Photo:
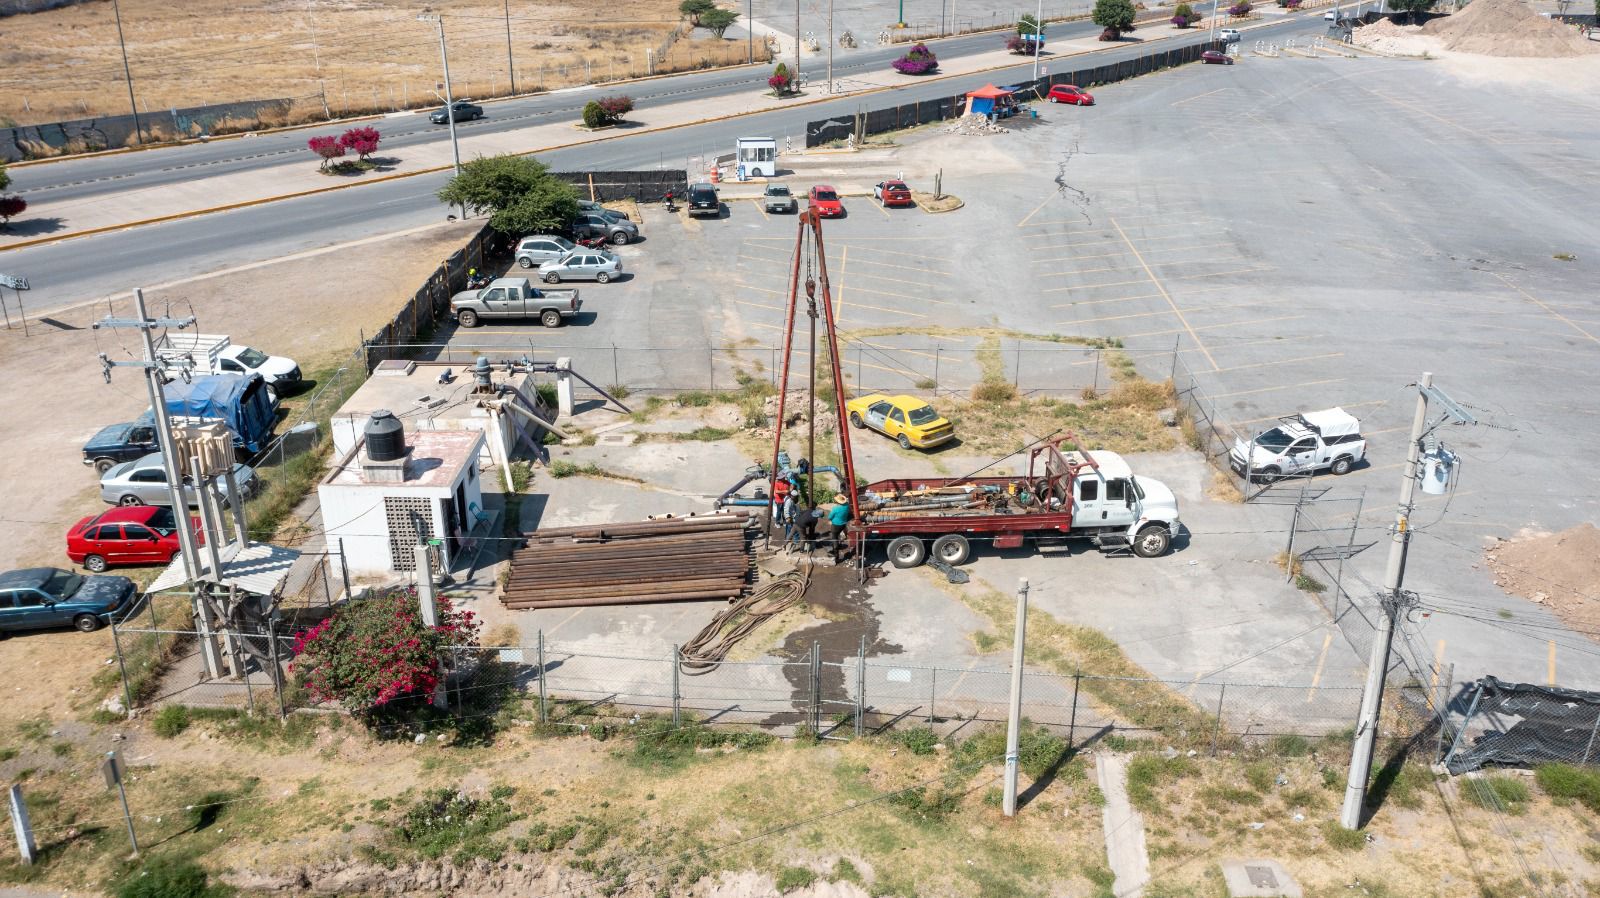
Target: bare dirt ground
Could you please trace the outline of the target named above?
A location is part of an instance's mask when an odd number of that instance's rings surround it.
[[[122,0],[121,12],[130,68],[142,112],[251,99],[300,98],[296,112],[322,114],[320,90],[334,113],[422,106],[434,103],[429,92],[442,80],[435,24],[416,20],[417,13],[444,13],[455,97],[509,94],[505,4],[480,0],[439,0],[425,5],[391,0],[267,0],[243,5],[216,0],[189,0],[179,5],[152,0]],[[744,43],[717,41],[702,29],[675,45],[663,61],[659,50],[669,33],[683,24],[676,0],[614,0],[600,9],[589,3],[512,1],[508,9],[518,92],[627,77],[647,72],[647,50],[657,52],[657,71],[744,61]],[[0,19],[0,121],[28,124],[128,112],[127,97],[113,11],[109,3],[93,3]]]
[[[1486,551],[1485,559],[1495,574],[1496,583],[1508,592],[1549,608],[1574,631],[1600,640],[1600,596],[1595,595],[1600,579],[1600,530],[1588,523],[1561,532],[1498,542]]]
[[[1529,85],[1568,92],[1588,99],[1600,88],[1600,43],[1583,39],[1574,28],[1543,19],[1518,0],[1496,0],[1476,4],[1455,15],[1430,21],[1426,26],[1403,26],[1384,19],[1356,30],[1352,39],[1358,45],[1391,55],[1424,57],[1439,60],[1450,73],[1465,80],[1498,85]]]
[[[117,369],[108,384],[100,377],[97,352],[121,361],[137,355],[139,342],[136,333],[95,331],[88,326],[108,313],[131,315],[131,299],[70,310],[29,324],[30,337],[20,327],[0,332],[0,374],[7,386],[0,394],[0,419],[6,422],[0,448],[14,463],[0,477],[0,506],[6,539],[0,542],[0,570],[28,564],[71,566],[62,552],[63,534],[81,516],[102,509],[93,472],[80,463],[80,447],[100,426],[132,419],[148,407],[147,394],[137,369]],[[342,278],[328,279],[330,254],[302,255],[275,264],[201,278],[181,286],[146,292],[152,314],[196,315],[202,332],[229,334],[237,340],[297,359],[308,377],[350,355],[363,328],[369,333],[391,317],[439,262],[464,243],[480,222],[448,224],[336,251]],[[69,631],[31,634],[0,641],[0,670],[26,674],[8,679],[5,716],[64,712],[112,653],[110,633],[82,634]],[[351,277],[378,287],[353,296],[341,288]]]

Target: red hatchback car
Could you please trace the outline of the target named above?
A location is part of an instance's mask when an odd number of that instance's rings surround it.
[[[146,506],[113,507],[95,516],[83,518],[67,533],[67,556],[96,574],[113,565],[167,564],[181,551],[174,516],[169,506]],[[198,518],[192,518],[199,541],[203,545],[204,537],[198,526]]]
[[[827,185],[816,185],[809,190],[808,199],[810,207],[816,209],[819,217],[828,218],[835,218],[844,216],[844,208],[835,189]]]
[[[1077,105],[1095,105],[1094,97],[1090,93],[1072,85],[1057,84],[1051,87],[1046,96],[1047,100],[1052,103],[1065,103]]]
[[[895,206],[908,207],[914,205],[910,188],[903,182],[896,179],[877,183],[874,188],[874,196],[884,207]]]

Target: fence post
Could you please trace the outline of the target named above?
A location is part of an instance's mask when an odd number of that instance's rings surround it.
[[[1580,762],[1581,765],[1587,765],[1595,742],[1597,733],[1600,733],[1600,712],[1596,716],[1596,721],[1591,730],[1591,734],[1589,738],[1582,758]]]
[[[858,344],[857,351],[857,379],[856,384],[859,389],[862,383],[862,370],[863,366],[862,353],[862,347]]]
[[[934,397],[937,398],[938,392],[940,363],[940,359],[942,347],[936,345],[935,354],[935,362],[933,374],[933,389]]]
[[[859,738],[863,732],[863,718],[865,707],[864,693],[865,681],[864,669],[866,644],[865,634],[860,639],[860,647],[858,657],[857,682],[857,693],[855,715],[855,736]]]
[[[679,645],[674,644],[672,648],[672,670],[671,674],[672,690],[672,705],[673,727],[677,728],[681,725],[680,720],[681,693],[680,688],[680,661],[681,657]]]
[[[619,385],[623,384],[620,378],[618,359],[618,349],[615,343],[612,343],[613,369],[614,374],[613,379],[613,385]]]
[[[131,720],[134,712],[131,696],[131,691],[122,652],[120,646],[120,639],[114,621],[111,629],[113,634],[114,644],[123,686],[125,699],[125,715]],[[157,632],[152,634],[159,645],[161,633]]]
[[[1222,721],[1222,712],[1226,689],[1226,683],[1223,683],[1219,691],[1219,696],[1211,750],[1211,756],[1215,757],[1217,753],[1218,743]]]
[[[819,738],[821,734],[820,727],[821,710],[820,706],[821,696],[820,645],[819,641],[814,641],[811,654],[811,684],[812,688],[811,705],[811,717],[813,736]]]
[[[1015,352],[1014,373],[1014,388],[1020,390],[1020,368],[1022,348],[1022,344],[1019,339]]]
[[[338,545],[345,598],[348,600],[353,598],[351,591],[351,587],[346,556],[342,536],[338,540]]]
[[[547,720],[546,699],[547,694],[546,689],[545,643],[542,628],[537,635],[537,657],[539,694],[538,717],[539,722],[544,724]]]
[[[1069,753],[1073,750],[1075,739],[1075,728],[1076,714],[1081,676],[1081,665],[1075,665],[1075,671],[1073,679],[1073,693],[1069,723],[1069,731],[1067,748]]]
[[[1095,351],[1092,387],[1093,394],[1098,395],[1098,375],[1100,368],[1103,349],[1096,348]]]
[[[937,690],[937,668],[930,668],[930,700],[927,720],[930,725],[935,722],[935,709]]]
[[[229,649],[230,656],[229,660],[230,666],[242,667],[242,670],[237,669],[233,672],[243,679],[247,694],[247,710],[249,716],[254,717],[253,690],[250,681],[248,657],[241,648],[237,650]],[[228,641],[238,640],[242,643],[242,636],[233,636]],[[242,660],[243,664],[238,663]]]
[[[273,667],[271,678],[274,685],[280,712],[280,720],[286,720],[286,707],[284,699],[282,682],[283,672],[280,660],[275,618],[269,616],[268,621],[269,655]]]
[[[1438,718],[1438,737],[1435,756],[1436,761],[1442,757],[1444,735],[1448,719],[1448,696],[1453,684],[1453,672],[1454,666],[1453,662],[1447,666],[1447,671],[1440,684],[1440,694],[1435,700],[1435,712]],[[1600,727],[1600,714],[1597,714],[1597,727]],[[1593,738],[1593,732],[1591,738],[1591,745]]]
[[[1295,582],[1295,560],[1293,552],[1293,546],[1301,508],[1300,502],[1298,500],[1294,507],[1290,529],[1288,535],[1285,554],[1286,582]]]

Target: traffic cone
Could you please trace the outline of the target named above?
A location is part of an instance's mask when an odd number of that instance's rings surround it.
[[[711,183],[720,183],[720,170],[719,166],[713,165],[710,170],[711,178]]]

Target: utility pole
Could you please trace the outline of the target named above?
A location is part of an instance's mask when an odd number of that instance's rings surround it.
[[[136,142],[143,143],[144,139],[135,97],[133,85],[120,14],[119,0],[113,0],[114,14],[130,103],[136,131]]]
[[[753,49],[753,19],[752,12],[753,0],[747,0],[746,22],[747,36],[748,64],[753,64],[754,60]]]
[[[418,21],[433,22],[437,25],[442,60],[444,97],[455,175],[460,176],[462,168],[456,130],[455,114],[448,62],[447,46],[442,15],[425,15],[417,15]],[[461,207],[461,218],[465,220],[467,213],[464,203]]]
[[[1218,0],[1213,0],[1213,13],[1210,19],[1210,32],[1208,38],[1208,42],[1214,42],[1215,38],[1215,33],[1218,11]]]
[[[1039,77],[1039,59],[1042,48],[1043,36],[1042,5],[1042,0],[1039,0],[1034,25],[1034,44],[1033,79],[1036,84]]]
[[[327,104],[325,84],[320,64],[320,53],[312,9],[313,0],[307,0],[307,20],[311,35],[316,75],[319,85],[319,98],[324,109],[325,118],[331,121],[332,117],[331,110]]]
[[[155,420],[157,445],[160,452],[187,578],[194,586],[194,612],[201,635],[202,655],[209,675],[214,679],[221,676],[221,663],[211,631],[211,614],[197,580],[202,567],[186,499],[183,494],[181,470],[177,458],[177,446],[164,396],[164,362],[157,357],[152,331],[158,328],[185,328],[196,323],[195,317],[153,319],[148,316],[142,288],[135,288],[134,293],[136,319],[119,319],[108,316],[92,325],[93,329],[135,329],[140,331],[145,359],[137,361],[113,362],[102,352],[100,358],[108,384],[114,367],[138,367],[144,369],[148,394]]]
[[[1020,728],[1020,712],[1024,657],[1024,649],[1029,581],[1021,577],[1017,594],[1013,652],[1008,713],[1004,781],[1003,812],[1006,817],[1015,817],[1018,779]]]
[[[509,0],[505,0],[504,5],[509,78],[510,82],[510,94],[514,96],[517,92],[516,87],[512,46],[511,21],[509,13]]]
[[[1409,516],[1414,507],[1415,489],[1421,474],[1419,463],[1425,438],[1429,430],[1427,423],[1428,399],[1433,398],[1441,404],[1447,417],[1459,423],[1477,423],[1473,416],[1432,385],[1432,372],[1424,372],[1417,385],[1418,394],[1385,576],[1383,592],[1380,597],[1382,613],[1369,660],[1368,674],[1355,731],[1351,762],[1340,822],[1345,829],[1358,830],[1371,768],[1384,688],[1396,620],[1412,606],[1414,599],[1401,591],[1411,532]]]
[[[794,78],[798,80],[800,72],[801,38],[801,15],[800,0],[796,0],[795,5],[795,46],[794,51],[795,65]]]
[[[827,64],[827,93],[832,94],[834,90],[833,85],[833,65],[834,33],[833,29],[834,21],[834,7],[833,0],[829,0],[828,19],[828,41]]]

